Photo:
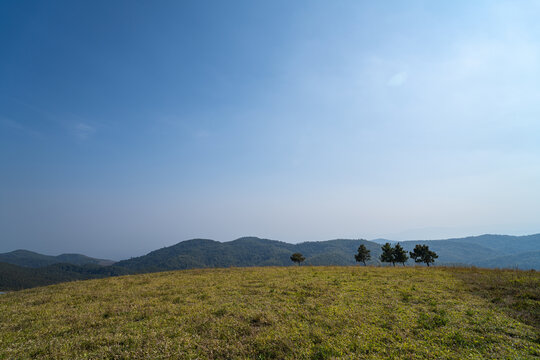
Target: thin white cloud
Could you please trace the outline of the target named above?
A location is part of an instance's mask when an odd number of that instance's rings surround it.
[[[0,117],[0,124],[3,126],[22,131],[25,130],[25,127],[21,124],[18,122],[14,120],[2,117]]]
[[[387,85],[391,87],[397,87],[401,86],[407,81],[408,77],[408,73],[406,72],[399,72],[395,74],[388,80]]]
[[[75,124],[74,129],[73,128],[76,137],[82,140],[85,140],[92,136],[96,132],[96,128],[88,124],[80,122],[80,123]]]
[[[43,135],[42,134],[24,125],[20,122],[15,120],[3,117],[0,117],[0,126],[9,128],[19,132],[25,133],[30,136],[36,137],[40,137]]]

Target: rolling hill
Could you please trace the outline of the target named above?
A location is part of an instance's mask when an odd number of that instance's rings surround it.
[[[496,257],[478,261],[476,265],[480,267],[493,268],[509,268],[532,269],[540,269],[540,251],[530,251],[522,253]]]
[[[305,265],[355,265],[354,255],[359,245],[364,244],[371,252],[370,265],[380,265],[378,258],[381,252],[381,245],[371,241],[359,240],[341,239],[293,244],[254,237],[245,237],[229,242],[221,242],[204,239],[196,239],[184,241],[172,246],[160,249],[143,256],[118,262],[115,266],[124,267],[135,272],[145,272],[195,268],[242,266],[282,266],[291,265],[290,255],[295,252],[301,252],[306,258]],[[523,236],[483,235],[484,236],[454,239],[407,241],[399,242],[407,251],[411,251],[416,244],[426,244],[439,255],[436,263],[440,265],[467,265],[495,267],[516,267],[522,269],[540,269],[540,260],[538,256],[540,249],[540,235]],[[509,245],[515,246],[516,250],[508,251]],[[415,264],[409,260],[408,265]]]
[[[24,267],[16,265],[0,262],[0,291],[17,290],[39,286],[43,286],[68,281],[91,279],[130,274],[130,271],[124,268],[120,268],[113,266],[101,266],[93,264],[77,265],[62,263],[58,263],[39,268]]]
[[[507,254],[514,254],[523,253],[531,251],[536,251],[540,250],[540,234],[537,234],[522,236],[498,235],[487,234],[478,236],[461,238],[447,239],[450,241],[461,243],[468,243],[475,244],[500,252]]]
[[[94,258],[79,254],[63,254],[56,256],[45,255],[26,250],[16,250],[14,251],[0,254],[0,262],[26,267],[38,268],[59,263],[67,263],[75,265],[96,264],[94,265],[107,266],[112,265],[115,261]]]
[[[295,252],[301,252],[306,258],[305,265],[351,265],[355,263],[353,255],[360,244],[365,244],[372,252],[372,264],[378,263],[376,259],[380,251],[380,245],[364,240],[334,240],[318,242],[307,242],[299,244],[292,244],[274,240],[262,239],[255,237],[244,237],[233,241],[221,243],[213,240],[201,239],[187,240],[172,246],[160,249],[143,256],[118,262],[114,266],[123,267],[136,272],[146,272],[196,268],[219,267],[274,266],[286,266],[291,265],[290,255]]]
[[[156,250],[142,256],[120,261],[108,266],[99,266],[105,261],[75,254],[52,257],[22,250],[0,255],[0,262],[12,264],[0,264],[0,290],[18,289],[72,280],[79,280],[117,275],[200,268],[250,267],[259,266],[287,266],[292,265],[290,257],[293,252],[301,252],[305,257],[305,265],[327,266],[334,265],[355,265],[354,255],[359,245],[364,244],[371,252],[371,259],[367,265],[381,265],[378,259],[381,252],[381,245],[372,241],[341,239],[293,244],[280,241],[250,237],[245,237],[227,242],[222,242],[206,239],[194,239],[180,242],[174,245]],[[438,240],[402,241],[402,246],[408,251],[412,250],[416,244],[426,244],[439,255],[435,265],[455,265],[499,268],[540,269],[540,234],[525,236],[485,235],[474,237]],[[415,265],[410,259],[406,265]]]
[[[427,240],[405,241],[401,243],[405,249],[409,251],[413,249],[416,244],[426,244],[439,255],[438,262],[442,264],[459,264],[495,268],[506,268],[533,269],[540,270],[540,234],[521,236],[515,236],[486,234],[484,235],[467,237],[463,238],[454,238],[442,240]]]
[[[408,267],[301,267],[261,267],[214,269],[198,269],[135,275],[66,283],[0,295],[0,359],[307,359],[539,359],[540,314],[537,309],[540,296],[540,273],[508,270]]]

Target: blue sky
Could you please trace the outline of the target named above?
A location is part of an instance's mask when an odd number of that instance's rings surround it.
[[[347,237],[408,239],[439,238],[486,233],[526,234],[540,232],[540,24],[540,3],[533,1],[363,1],[49,1],[3,1],[0,10],[0,252],[23,248],[49,253],[80,252],[96,256],[119,258],[136,255],[189,238],[202,237],[225,241],[248,234],[294,242]]]

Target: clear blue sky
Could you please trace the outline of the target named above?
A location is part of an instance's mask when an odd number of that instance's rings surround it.
[[[524,234],[540,231],[540,2],[532,1],[20,1],[0,2],[0,252],[23,248],[52,254],[78,252],[115,259],[136,255],[189,238],[202,237],[225,241],[248,234],[294,242],[335,238],[386,237],[397,239],[439,238],[484,233]]]

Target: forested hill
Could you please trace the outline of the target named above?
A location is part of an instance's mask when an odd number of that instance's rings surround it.
[[[69,281],[108,277],[112,276],[125,275],[131,273],[126,269],[113,266],[101,266],[93,264],[87,264],[80,266],[71,264],[59,263],[39,268],[24,267],[0,262],[0,291],[13,290],[17,290]]]
[[[318,242],[307,242],[299,244],[292,244],[274,240],[262,239],[255,237],[245,237],[229,242],[220,242],[204,239],[195,239],[181,242],[175,245],[154,251],[144,256],[118,262],[115,266],[122,267],[139,272],[143,272],[204,267],[257,266],[283,266],[291,264],[290,255],[295,252],[301,252],[306,258],[305,264],[312,265],[351,265],[355,263],[353,256],[360,244],[365,244],[367,248],[371,250],[373,255],[373,264],[380,253],[380,245],[364,240],[334,240]]]
[[[300,252],[305,258],[304,265],[355,265],[354,255],[361,244],[365,245],[372,253],[367,265],[380,265],[379,256],[381,252],[381,244],[370,241],[342,239],[294,244],[254,237],[244,237],[233,241],[221,242],[205,239],[195,239],[180,242],[174,245],[153,251],[146,255],[118,262],[111,266],[98,266],[100,260],[86,257],[82,255],[72,256],[65,256],[65,262],[75,261],[71,264],[48,264],[51,257],[26,251],[17,251],[0,255],[0,262],[9,262],[1,259],[7,255],[9,259],[24,267],[7,264],[0,264],[0,290],[23,288],[65,281],[127,274],[198,268],[269,266],[287,266],[292,264],[290,258],[293,253]],[[458,265],[500,268],[540,269],[540,234],[525,236],[487,235],[455,239],[406,241],[400,243],[407,251],[411,251],[416,244],[425,244],[439,255],[434,265]],[[81,265],[77,261],[85,261],[90,258],[95,263],[85,263]],[[40,261],[47,266],[33,269],[27,266],[39,267]],[[61,256],[53,258],[56,263]],[[415,264],[409,259],[408,265]],[[383,238],[376,241],[383,242]]]
[[[416,244],[426,244],[433,250],[439,254],[438,263],[458,263],[482,267],[499,268],[509,268],[532,269],[540,270],[540,234],[521,236],[498,235],[486,234],[484,235],[467,237],[463,238],[454,238],[443,240],[427,240],[405,241],[401,243],[406,250],[412,250]]]
[[[115,261],[94,258],[79,254],[63,254],[56,256],[45,255],[26,250],[16,250],[14,251],[0,254],[0,262],[26,267],[38,268],[59,263],[67,263],[75,265],[96,264],[94,265],[107,266],[112,265]]]
[[[307,265],[355,265],[354,254],[360,244],[364,244],[371,252],[371,259],[368,264],[379,264],[379,256],[381,252],[381,245],[371,241],[342,239],[294,244],[254,237],[246,237],[228,242],[220,242],[204,239],[189,240],[154,251],[144,256],[118,262],[115,266],[124,267],[136,272],[143,272],[204,267],[259,266],[282,266],[291,264],[290,255],[295,252],[300,252],[305,256]],[[523,269],[540,269],[540,234],[527,236],[485,235],[476,237],[436,240],[405,241],[401,243],[407,251],[411,251],[416,244],[426,244],[439,255],[438,264],[456,264],[495,267],[517,267]]]

